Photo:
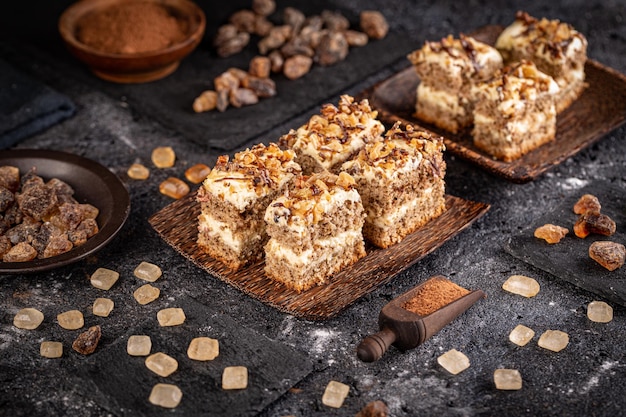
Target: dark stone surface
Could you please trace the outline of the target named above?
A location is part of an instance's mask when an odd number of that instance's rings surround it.
[[[555,207],[548,209],[545,215],[514,235],[504,246],[505,250],[514,256],[567,282],[571,283],[621,306],[626,307],[626,268],[620,268],[610,272],[588,256],[591,243],[598,241],[626,242],[626,228],[622,225],[626,224],[626,197],[623,188],[603,181],[595,181],[576,193],[566,198]],[[573,206],[583,194],[593,194],[601,201],[602,207],[601,213],[607,215],[619,226],[611,237],[593,233],[582,240],[574,234],[573,226],[579,217],[573,211]],[[566,227],[570,232],[557,244],[551,245],[544,241],[533,236],[534,230],[538,227],[548,223]]]
[[[30,53],[11,55],[11,63],[70,97],[78,107],[74,117],[17,145],[23,147],[66,150],[96,160],[118,174],[128,187],[132,201],[130,219],[113,242],[90,259],[43,274],[0,276],[0,416],[114,416],[123,414],[113,406],[118,399],[96,381],[112,377],[110,372],[127,372],[129,380],[134,380],[135,367],[121,368],[97,357],[116,357],[129,331],[146,326],[153,308],[138,305],[131,294],[140,284],[131,272],[143,260],[157,263],[165,273],[158,282],[163,304],[186,303],[192,296],[211,311],[229,316],[238,324],[229,331],[241,338],[248,329],[301,353],[314,365],[311,373],[258,414],[262,417],[352,415],[372,400],[385,400],[394,416],[436,415],[447,416],[505,415],[514,416],[617,416],[626,408],[625,347],[626,317],[624,308],[614,304],[615,319],[609,324],[591,323],[586,317],[586,304],[599,297],[509,255],[503,248],[508,239],[590,184],[603,180],[626,193],[626,128],[619,128],[531,183],[516,185],[490,175],[461,160],[448,156],[447,190],[452,195],[493,205],[490,211],[474,225],[376,291],[362,298],[333,320],[312,323],[274,310],[217,280],[184,259],[160,239],[147,222],[148,217],[172,201],[158,192],[158,184],[169,176],[183,177],[184,169],[198,162],[213,164],[220,152],[189,140],[181,130],[160,123],[123,98],[111,95],[90,83],[57,69],[76,65],[68,55],[53,64],[46,59],[61,47],[56,32],[56,18],[69,2],[35,2],[14,3],[17,14],[2,12],[2,38],[15,51],[15,36],[36,48],[47,45],[39,60]],[[589,38],[589,57],[625,74],[626,34],[624,1],[513,2],[480,0],[465,2],[350,0],[337,2],[343,10],[381,9],[388,18],[394,31],[419,45],[425,40],[472,30],[484,24],[510,24],[517,9],[525,9],[532,14],[569,21]],[[377,330],[377,313],[391,299],[438,273],[467,288],[484,290],[488,296],[421,346],[404,354],[393,348],[379,361],[368,365],[357,360],[355,349],[362,338]],[[87,358],[72,351],[70,345],[80,331],[63,330],[55,323],[56,314],[76,307],[85,313],[86,327],[101,323],[104,332],[97,352]],[[135,160],[150,166],[150,150],[159,145],[173,145],[178,157],[175,167],[161,170],[153,168],[147,181],[131,181],[124,172]],[[511,273],[532,276],[541,284],[541,292],[531,300],[504,292],[500,287]],[[513,392],[496,391],[491,377],[496,368],[519,368],[525,382],[522,390]],[[448,375],[436,362],[437,356],[452,348],[462,351],[471,360],[471,367],[457,376]],[[351,391],[341,410],[332,409],[321,404],[322,392],[331,379],[350,385]],[[36,307],[45,314],[44,323],[35,331],[18,330],[12,324],[13,316],[22,307]],[[566,349],[556,354],[537,347],[537,338],[546,329],[564,330],[571,336]],[[121,279],[108,293],[91,287],[87,278],[98,266],[120,271]],[[272,139],[304,121],[314,109],[301,109],[294,117],[240,147]],[[407,66],[401,62],[346,88],[345,93],[355,94]],[[518,347],[508,342],[508,334],[519,322],[533,328],[537,335],[526,347]],[[44,340],[62,340],[66,351],[61,359],[50,360],[39,357],[39,343]],[[95,297],[110,296],[117,303],[109,318],[94,317],[90,311]],[[150,387],[140,386],[135,413],[152,415],[153,406],[142,400]],[[216,21],[248,2],[228,2]],[[198,378],[182,368],[176,378]],[[193,394],[184,393],[183,401],[196,401]],[[208,8],[224,2],[199,2]],[[173,336],[168,346],[183,344]],[[336,102],[338,97],[330,92],[327,101]]]

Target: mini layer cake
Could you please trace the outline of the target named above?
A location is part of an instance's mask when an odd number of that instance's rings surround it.
[[[450,35],[439,42],[425,42],[424,47],[407,55],[420,79],[417,89],[415,117],[451,132],[457,133],[464,128],[470,126],[472,122],[473,99],[470,97],[472,85],[490,78],[494,72],[502,67],[502,57],[495,48],[467,36],[461,34],[458,40]]]
[[[265,272],[271,278],[282,283],[298,292],[304,291],[314,286],[327,283],[331,275],[352,264],[365,255],[365,251],[362,230],[365,216],[360,196],[355,187],[355,181],[350,175],[344,172],[337,175],[322,171],[311,176],[299,176],[293,189],[270,204],[265,214],[265,219],[270,240],[265,247]]]
[[[538,147],[554,139],[556,128],[556,119],[555,98],[559,91],[559,87],[551,77],[539,71],[533,63],[528,61],[522,61],[511,66],[506,67],[491,80],[475,87],[475,94],[477,101],[474,111],[473,141],[476,146],[498,159],[509,162]]]
[[[201,205],[201,213],[199,217],[199,231],[197,243],[207,253],[214,258],[221,261],[234,271],[250,262],[260,259],[263,254],[263,246],[268,238],[265,230],[264,213],[271,201],[286,190],[295,177],[302,172],[295,160],[295,153],[290,150],[281,150],[277,144],[259,144],[236,154],[231,161],[226,155],[219,157],[216,164],[197,192],[197,200]]]
[[[348,95],[342,95],[337,107],[331,104],[327,104],[323,106],[319,115],[313,115],[307,123],[295,130],[291,130],[286,135],[282,136],[279,142],[281,147],[293,149],[297,155],[296,161],[300,164],[305,174],[309,174],[326,170],[332,172],[350,157],[361,149],[368,142],[380,140],[384,129],[383,124],[376,119],[378,112],[372,110],[367,99],[355,103],[354,98]]]
[[[516,20],[501,33],[496,42],[496,47],[503,56],[505,63],[512,63],[523,59],[531,61],[543,72],[553,77],[561,89],[556,101],[557,113],[561,112],[580,96],[585,87],[585,65],[587,58],[587,41],[584,35],[577,31],[569,24],[543,18],[539,20],[521,11],[516,14]]]
[[[406,130],[402,130],[398,122],[385,135],[384,141],[366,145],[356,158],[343,164],[342,169],[354,177],[367,214],[363,230],[364,238],[377,246],[385,248],[400,241],[405,237],[445,211],[445,185],[444,180],[446,165],[443,156],[445,146],[441,137],[434,137],[423,130],[414,130],[413,125],[407,125]]]

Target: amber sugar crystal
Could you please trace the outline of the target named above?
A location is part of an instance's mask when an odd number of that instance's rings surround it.
[[[143,261],[134,269],[134,274],[136,277],[149,282],[154,282],[162,276],[162,271],[160,267],[154,264],[147,262]]]
[[[98,325],[90,327],[87,331],[80,334],[75,340],[72,345],[72,347],[75,351],[84,355],[88,355],[94,352],[97,347],[101,337],[101,327]]]
[[[186,317],[182,308],[167,308],[157,312],[157,319],[161,327],[174,326],[179,325],[184,323]]]
[[[239,389],[243,389],[247,388],[248,384],[248,369],[244,366],[229,366],[224,368],[222,376],[222,389],[227,390]]]
[[[192,340],[189,345],[187,352],[188,357],[193,360],[202,361],[207,361],[215,359],[219,354],[219,342],[218,340],[206,337],[197,337]]]
[[[160,293],[160,289],[153,286],[149,284],[145,284],[134,291],[133,295],[137,302],[142,305],[145,305],[155,300],[159,297]]]
[[[343,383],[337,381],[331,380],[328,384],[323,394],[322,399],[322,403],[327,406],[334,408],[340,408],[348,395],[350,390],[349,386]]]
[[[63,352],[63,346],[61,342],[53,341],[45,341],[40,344],[40,356],[47,358],[58,358],[62,356]]]
[[[185,172],[185,178],[192,183],[197,184],[205,180],[211,171],[211,168],[204,164],[198,163],[189,168]]]
[[[149,397],[149,402],[155,405],[165,408],[176,408],[179,404],[182,398],[183,394],[179,387],[175,385],[170,384],[158,383],[153,388]]]
[[[151,355],[146,358],[145,363],[146,367],[159,376],[166,377],[170,375],[178,369],[178,361],[172,357],[162,352],[158,352]]]
[[[145,180],[149,177],[150,173],[149,169],[143,165],[138,163],[134,163],[129,167],[127,171],[127,175],[132,179],[137,180]]]
[[[188,185],[183,181],[177,178],[173,177],[169,177],[164,181],[160,183],[159,187],[159,191],[163,194],[167,196],[175,199],[179,199],[183,197],[189,193],[190,189]]]
[[[425,316],[462,297],[470,293],[470,291],[454,283],[447,279],[441,278],[436,278],[426,282],[412,298],[401,307],[406,310],[410,311],[421,316]]]
[[[583,214],[591,212],[595,212],[599,213],[601,210],[601,205],[598,198],[591,194],[585,194],[576,202],[573,208],[574,213],[579,214]]]
[[[127,353],[132,356],[146,356],[150,354],[152,346],[151,338],[147,335],[131,335],[127,342]]]
[[[119,273],[115,271],[105,268],[99,268],[91,275],[90,280],[91,284],[96,288],[104,290],[108,290],[116,283],[119,278]]]
[[[17,312],[15,316],[13,322],[14,326],[21,329],[34,330],[42,323],[44,319],[44,315],[39,310],[32,308],[24,308]]]
[[[156,147],[152,152],[151,158],[154,165],[159,168],[168,168],[174,166],[176,156],[174,150],[168,146]]]
[[[94,315],[102,317],[106,317],[110,314],[114,307],[114,301],[110,299],[106,298],[97,298],[94,302],[92,309]]]
[[[60,326],[65,329],[70,330],[75,330],[84,327],[84,319],[83,315],[80,311],[76,310],[70,310],[57,315],[57,319]]]
[[[569,231],[568,229],[557,225],[550,224],[546,224],[539,227],[534,231],[534,237],[545,240],[547,243],[552,244],[558,243]]]

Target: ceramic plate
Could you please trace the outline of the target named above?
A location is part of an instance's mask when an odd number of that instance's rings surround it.
[[[58,151],[20,149],[14,150],[0,151],[0,166],[8,165],[17,166],[22,174],[35,167],[38,175],[47,181],[52,178],[58,178],[64,181],[74,188],[75,192],[74,197],[81,203],[89,203],[99,209],[99,214],[96,220],[99,226],[99,232],[84,244],[74,248],[68,252],[52,257],[44,259],[37,259],[27,262],[0,262],[0,274],[8,274],[31,273],[52,269],[78,261],[94,253],[106,245],[119,231],[127,219],[130,211],[130,201],[128,191],[118,177],[105,167],[94,161],[76,155]]]

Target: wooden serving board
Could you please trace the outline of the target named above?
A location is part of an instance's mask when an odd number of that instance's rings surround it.
[[[200,213],[200,205],[195,201],[196,191],[172,203],[150,217],[149,221],[152,226],[167,243],[184,256],[214,276],[253,297],[271,306],[299,317],[314,320],[322,320],[333,317],[362,296],[367,294],[439,247],[488,211],[490,205],[484,203],[468,201],[457,197],[446,195],[446,212],[394,246],[384,249],[366,246],[367,255],[350,267],[346,268],[333,276],[330,283],[298,293],[267,277],[263,271],[264,263],[260,262],[234,272],[199,249],[196,243],[197,235],[197,218]]]
[[[511,162],[499,161],[474,146],[471,133],[467,131],[455,134],[424,122],[414,116],[416,96],[416,89],[419,83],[419,78],[411,66],[359,94],[359,99],[368,98],[372,107],[378,110],[380,119],[389,125],[397,121],[414,124],[444,138],[447,151],[469,161],[495,175],[516,183],[525,183],[533,180],[548,170],[592,144],[608,133],[620,126],[626,121],[626,76],[593,60],[588,60],[585,67],[587,87],[579,98],[569,107],[557,116],[557,126],[555,140],[536,149]],[[471,35],[482,41],[493,44],[502,29],[500,26],[487,26],[476,31]]]

